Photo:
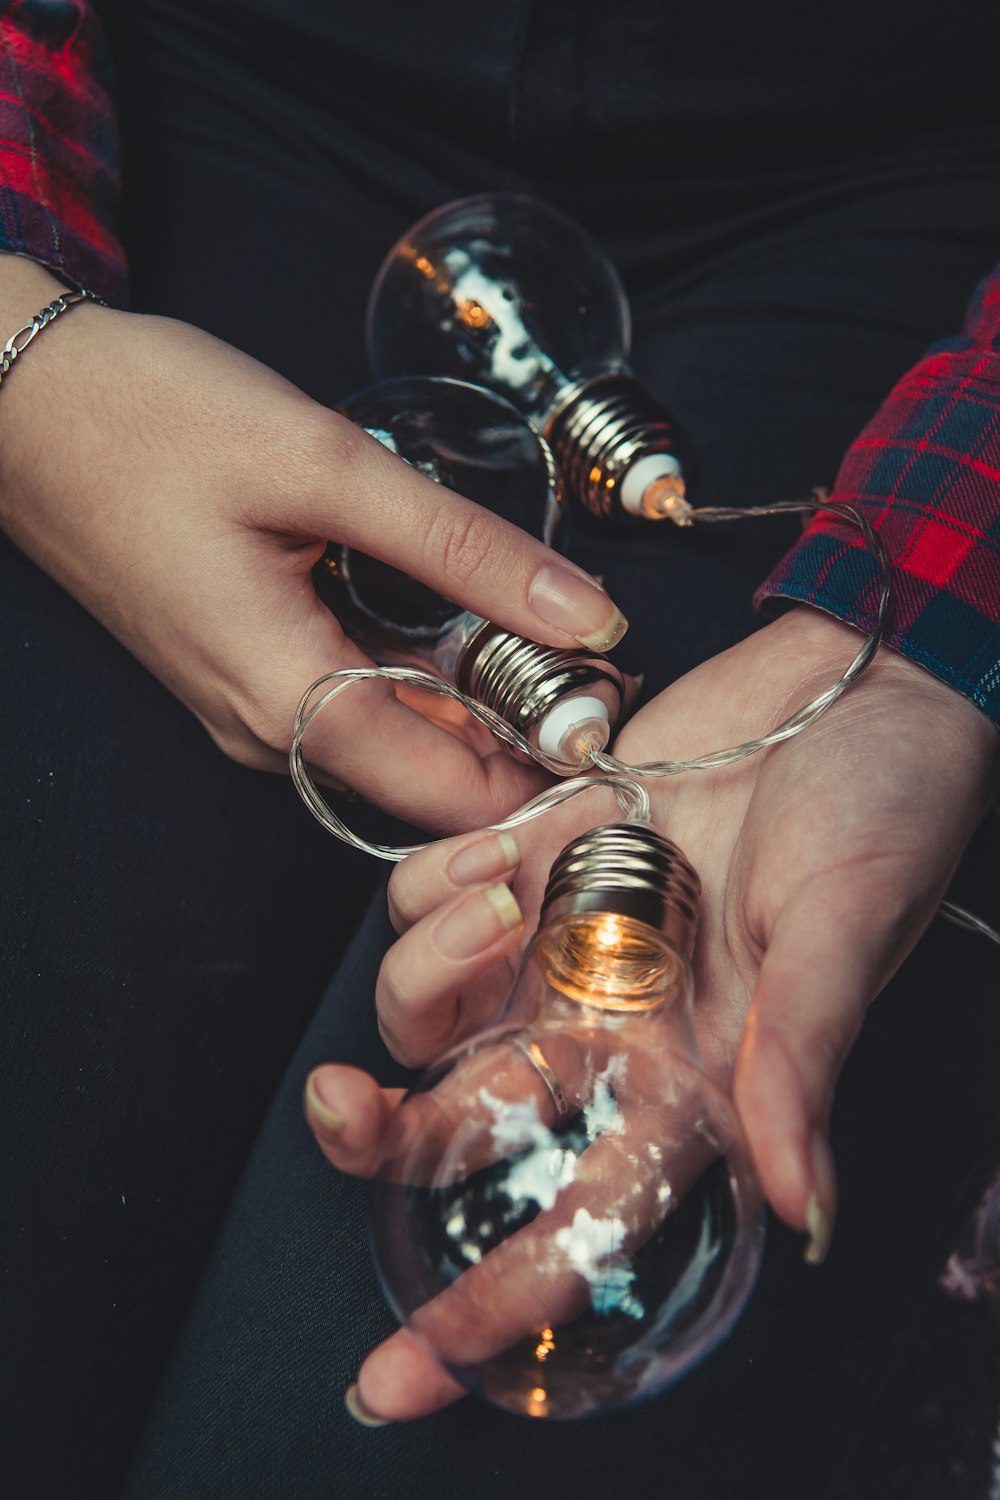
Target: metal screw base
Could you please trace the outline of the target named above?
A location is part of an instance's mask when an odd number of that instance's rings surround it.
[[[598,654],[546,647],[511,633],[487,620],[467,640],[456,666],[456,684],[461,691],[496,712],[533,743],[537,743],[537,728],[546,715],[564,699],[585,694],[601,698],[607,707],[612,734],[620,717],[624,698],[624,680],[618,669]],[[580,766],[568,766],[567,770],[580,770]]]
[[[542,904],[541,923],[563,916],[587,912],[614,913],[641,921],[663,933],[673,950],[688,960],[694,949],[701,890],[700,878],[677,846],[649,826],[622,822],[592,829],[566,846],[552,865]]]
[[[586,510],[601,518],[632,522],[636,519],[621,506],[620,484],[628,468],[640,457],[665,451],[677,456],[679,434],[669,414],[652,399],[639,382],[627,374],[603,375],[574,390],[550,418],[545,430],[568,490]]]

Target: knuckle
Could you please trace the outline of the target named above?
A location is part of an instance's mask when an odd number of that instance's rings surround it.
[[[379,1034],[391,1057],[402,1066],[412,1069],[422,1067],[428,1059],[421,1051],[413,1046],[405,1034],[400,1034],[379,1010],[377,1014],[377,1023]]]
[[[242,717],[245,734],[252,736],[261,753],[269,763],[275,753],[287,756],[291,748],[292,734],[292,725],[282,716],[273,713],[261,706],[255,704],[247,706]]]
[[[264,747],[256,742],[243,727],[235,724],[227,724],[223,726],[206,725],[208,732],[216,747],[229,759],[239,765],[249,769],[266,769],[270,759]]]
[[[323,464],[327,474],[345,469],[350,470],[359,464],[370,441],[358,426],[338,413],[324,411],[319,414],[317,437],[317,455]]]
[[[350,421],[336,413],[311,405],[299,414],[298,420],[288,425],[272,447],[281,454],[281,463],[272,466],[276,482],[284,493],[319,495],[327,500],[335,498],[337,492],[336,479],[345,471],[352,471],[362,460],[365,435]]]
[[[428,1060],[422,1052],[407,1045],[404,1039],[392,1034],[380,1024],[379,1030],[386,1048],[392,1059],[402,1067],[412,1070],[423,1068]]]
[[[416,919],[412,899],[413,895],[408,876],[403,874],[404,861],[394,868],[387,887],[387,899],[390,921],[397,934],[401,935],[406,932]]]
[[[291,748],[292,726],[281,713],[272,712],[269,708],[248,697],[229,702],[216,721],[206,723],[206,727],[216,745],[231,760],[250,769],[273,769],[275,756],[287,756]]]
[[[493,519],[485,512],[470,503],[466,507],[444,509],[432,519],[427,536],[427,548],[430,559],[438,563],[448,579],[459,585],[467,585],[480,577],[487,565],[494,570],[502,548]]]

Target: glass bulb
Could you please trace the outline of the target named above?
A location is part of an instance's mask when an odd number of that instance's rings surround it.
[[[367,328],[369,358],[377,375],[425,373],[458,376],[487,386],[513,401],[551,441],[572,497],[601,518],[670,519],[688,525],[683,439],[675,422],[630,374],[626,363],[632,334],[627,301],[616,270],[594,238],[567,217],[530,197],[492,193],[445,204],[418,222],[393,247],[378,273],[369,302]]]
[[[527,640],[485,620],[388,565],[341,544],[331,543],[313,572],[317,591],[338,617],[346,632],[380,664],[411,665],[433,671],[499,714],[571,774],[586,762],[590,748],[605,748],[622,714],[624,683],[619,671],[601,656],[584,650],[559,650]],[[405,377],[378,383],[347,398],[338,409],[422,473],[536,536],[543,536],[558,494],[558,481],[549,446],[511,404],[498,395],[468,383],[445,378]]]
[[[752,1289],[762,1250],[762,1199],[731,1102],[700,1064],[693,1025],[690,967],[699,890],[698,878],[677,847],[648,827],[623,823],[594,830],[569,844],[553,866],[535,936],[497,1024],[426,1072],[392,1117],[381,1167],[371,1189],[372,1242],[383,1285],[399,1317],[462,1384],[510,1411],[536,1417],[573,1418],[651,1398],[693,1366],[729,1331]]]

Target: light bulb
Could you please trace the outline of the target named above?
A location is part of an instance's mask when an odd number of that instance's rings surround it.
[[[683,438],[676,423],[627,370],[631,331],[629,308],[617,272],[595,239],[566,216],[531,198],[509,193],[465,198],[439,208],[415,224],[390,251],[378,273],[369,301],[367,325],[368,356],[378,376],[425,373],[456,376],[490,387],[516,404],[549,439],[571,495],[592,514],[610,520],[636,518],[689,524]]]
[[[534,1417],[573,1418],[647,1399],[681,1376],[728,1332],[752,1289],[762,1250],[762,1196],[730,1101],[701,1065],[695,1040],[690,973],[700,887],[697,876],[677,847],[647,826],[629,823],[598,828],[571,842],[556,859],[547,884],[539,925],[498,1022],[425,1073],[393,1114],[370,1200],[372,1242],[383,1285],[398,1316],[460,1382],[503,1408]]]
[[[581,649],[563,650],[534,643],[464,609],[406,575],[345,545],[331,543],[313,572],[317,591],[338,617],[346,632],[380,664],[415,665],[433,671],[497,713],[570,773],[578,771],[593,748],[605,749],[621,716],[625,686],[620,672],[601,655]],[[457,380],[414,377],[384,381],[348,397],[338,409],[422,473],[539,537],[558,485],[550,449],[521,414],[499,395]]]

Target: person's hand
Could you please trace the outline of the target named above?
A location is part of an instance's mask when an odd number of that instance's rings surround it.
[[[680,845],[702,875],[703,902],[696,960],[696,1023],[702,1054],[711,1073],[731,1087],[766,1195],[784,1222],[809,1234],[807,1258],[822,1259],[833,1224],[837,1184],[826,1132],[835,1079],[870,1003],[914,944],[936,909],[958,860],[995,787],[998,736],[988,720],[951,688],[889,650],[809,731],[723,770],[648,781],[655,825]],[[416,1066],[489,1022],[507,989],[525,925],[533,929],[548,867],[560,847],[581,828],[620,816],[609,794],[593,793],[517,831],[520,859],[508,839],[488,834],[451,840],[402,863],[390,883],[391,912],[401,936],[382,963],[377,996],[381,1029],[394,1055]],[[628,761],[689,757],[762,735],[837,676],[858,645],[854,631],[810,609],[798,608],[678,681],[637,714],[620,735],[614,751]],[[374,1169],[396,1099],[356,1070],[327,1065],[313,1071],[306,1108],[320,1146],[338,1168],[366,1175]],[[461,1393],[408,1330],[401,1330],[370,1355],[359,1375],[357,1402],[382,1419],[421,1415]]]
[[[625,626],[610,599],[586,574],[512,526],[425,478],[349,422],[320,406],[266,367],[203,332],[174,321],[83,305],[68,312],[38,337],[5,379],[0,404],[0,523],[13,540],[108,628],[195,713],[224,751],[245,765],[285,771],[296,704],[309,683],[334,668],[369,665],[316,595],[309,574],[330,539],[341,541],[397,567],[477,613],[548,645],[608,648]],[[385,683],[353,687],[311,730],[306,749],[319,773],[343,781],[390,811],[438,830],[491,822],[540,788],[543,778],[479,735],[441,726],[400,702]],[[12,331],[65,288],[40,267],[17,257],[0,256],[0,315]]]

